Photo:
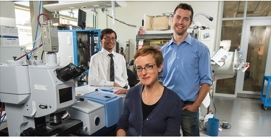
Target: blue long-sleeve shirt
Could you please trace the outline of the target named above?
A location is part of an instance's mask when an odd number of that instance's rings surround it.
[[[205,83],[212,85],[212,70],[210,62],[210,56],[209,49],[204,44],[192,37],[188,34],[185,40],[178,45],[174,42],[173,38],[166,44],[161,48],[162,53],[164,58],[163,73],[163,85],[177,93],[183,101],[195,101],[198,95],[198,93],[202,84]]]
[[[144,121],[143,119],[142,106],[141,96],[143,85],[137,85],[139,86],[132,87],[127,93],[125,100],[123,113],[117,125],[117,130],[122,129],[126,131],[126,136],[180,136],[181,113],[181,109],[183,104],[178,95],[169,89],[165,88],[164,92],[157,105],[153,110],[147,117]]]

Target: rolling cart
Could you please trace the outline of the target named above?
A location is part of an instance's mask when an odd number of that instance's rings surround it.
[[[264,76],[263,80],[262,89],[260,96],[261,102],[262,100],[262,105],[264,110],[267,110],[267,107],[271,107],[271,98],[269,98],[270,85],[271,81],[271,76]],[[267,80],[267,86],[265,91],[265,95],[263,95],[264,93],[265,80]]]

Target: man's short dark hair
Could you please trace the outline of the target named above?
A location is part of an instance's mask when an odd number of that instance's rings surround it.
[[[175,16],[175,14],[177,10],[177,9],[181,8],[179,9],[187,10],[191,11],[191,15],[190,18],[192,22],[193,20],[193,13],[194,15],[193,8],[191,7],[192,6],[185,3],[181,3],[175,8],[173,16],[174,14]]]
[[[105,29],[103,29],[101,33],[100,39],[102,40],[105,34],[109,34],[114,33],[115,35],[115,39],[117,39],[117,35],[115,31],[109,28]]]

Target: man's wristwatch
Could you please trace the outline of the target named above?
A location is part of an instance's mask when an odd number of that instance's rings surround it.
[[[128,85],[127,84],[122,88],[127,89],[128,89]]]

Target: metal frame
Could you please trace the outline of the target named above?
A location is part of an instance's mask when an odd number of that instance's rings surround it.
[[[244,7],[244,12],[243,17],[233,18],[223,18],[223,12],[224,2],[220,2],[219,5],[220,13],[218,19],[222,20],[221,21],[217,23],[221,24],[217,26],[217,30],[216,33],[219,34],[217,38],[216,45],[220,45],[219,44],[221,37],[221,33],[220,35],[223,20],[224,21],[231,20],[242,20],[243,22],[242,30],[241,45],[242,45],[249,44],[244,42],[246,37],[247,32],[245,31],[247,23],[248,24],[250,24],[250,21],[255,21],[259,23],[264,23],[259,20],[264,20],[270,23],[271,23],[271,17],[246,17],[248,2],[249,1],[246,1]],[[244,73],[243,75],[240,71],[239,73],[238,71],[236,81],[235,94],[230,94],[218,93],[214,92],[215,97],[216,96],[231,97],[237,97],[237,93],[244,93],[251,94],[251,92],[247,91],[240,91],[242,90],[241,83],[243,87],[243,82],[242,78],[244,78]],[[271,69],[270,72],[267,68],[271,68],[271,63],[267,63],[270,62],[271,62],[271,36],[270,38],[269,49],[268,53],[270,54],[268,58],[267,58],[266,70],[265,74],[267,74],[271,75]],[[241,46],[241,50],[243,51],[247,51],[247,46],[245,50],[244,48],[246,47],[242,46]],[[216,50],[220,47],[218,46],[217,46],[213,48]],[[245,53],[244,56],[245,57],[244,59],[246,60],[246,54],[248,53]],[[264,24],[261,26],[265,25],[269,25],[267,24]]]
[[[269,93],[271,81],[271,76],[264,76],[262,85],[262,89],[261,92],[260,97],[263,107],[264,110],[267,110],[267,107],[271,107],[271,98],[269,98]],[[264,89],[265,85],[265,81],[267,81],[267,86],[265,91]]]
[[[271,26],[271,17],[270,19],[266,18],[259,18],[256,20],[252,20],[248,19],[244,20],[244,23],[242,33],[243,34],[241,38],[241,45],[248,45],[250,28],[252,26]],[[261,93],[249,91],[243,91],[243,87],[244,81],[243,82],[244,77],[244,73],[242,72],[238,72],[237,74],[235,92],[236,97],[238,92],[239,93],[254,94],[258,95]],[[267,54],[268,54],[267,58],[265,71],[265,75],[270,75],[271,73],[271,68],[270,70],[271,64],[271,36],[270,34],[269,42],[269,46]],[[247,57],[247,53],[248,47],[246,46],[241,46],[241,50],[243,51],[243,57],[245,61]]]

